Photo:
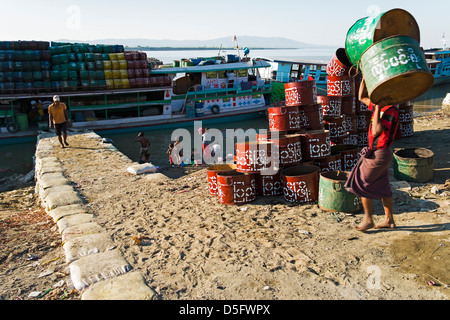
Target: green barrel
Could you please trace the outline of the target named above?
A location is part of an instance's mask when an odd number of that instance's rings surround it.
[[[423,148],[405,148],[394,151],[393,165],[394,169],[394,177],[399,180],[424,183],[433,180],[434,154],[431,150]]]
[[[409,13],[402,9],[392,9],[392,10],[373,16],[366,17],[358,20],[349,30],[346,37],[345,47],[347,55],[353,65],[357,66],[363,53],[371,46],[377,42],[391,36],[404,35],[414,38],[420,44],[420,31],[417,23],[414,17]]]
[[[319,195],[318,204],[321,209],[334,212],[356,213],[362,211],[362,206],[361,199],[347,191],[344,186],[348,178],[349,172],[335,171],[330,171],[320,173],[319,186]]]
[[[27,114],[18,114],[17,116],[16,114],[16,119],[19,129],[19,130],[23,131],[28,130],[29,127],[28,122],[28,118]]]
[[[393,36],[380,41],[371,46],[362,56],[360,62],[360,68],[364,78],[369,96],[372,102],[376,104],[383,100],[392,105],[415,99],[427,91],[433,86],[434,78],[430,71],[424,54],[416,40],[407,36]]]

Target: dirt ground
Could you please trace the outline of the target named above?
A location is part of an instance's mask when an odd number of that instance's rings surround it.
[[[412,188],[394,189],[394,210],[397,228],[392,230],[373,230],[363,233],[354,229],[363,215],[324,212],[315,204],[287,204],[282,197],[260,197],[255,202],[242,206],[224,206],[208,193],[206,168],[169,168],[161,170],[167,179],[156,179],[151,175],[136,176],[125,172],[132,161],[107,149],[98,141],[90,141],[78,134],[72,134],[69,139],[70,147],[62,150],[55,139],[54,155],[62,161],[68,178],[86,200],[90,213],[94,214],[98,223],[106,229],[127,261],[146,278],[147,284],[157,292],[157,298],[165,300],[387,300],[447,300],[450,295],[449,249],[450,185],[449,145],[450,139],[449,108],[415,117],[415,135],[396,142],[393,147],[426,147],[435,153],[435,178],[429,183],[408,183]],[[73,291],[57,227],[39,206],[31,182],[0,194],[0,299],[80,299],[82,292]],[[375,202],[376,222],[382,219],[381,202]],[[135,239],[143,239],[139,245]]]

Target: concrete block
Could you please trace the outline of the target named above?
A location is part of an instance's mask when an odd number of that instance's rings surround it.
[[[94,216],[91,214],[73,214],[75,215],[70,215],[62,218],[58,220],[57,225],[59,229],[60,233],[63,233],[66,228],[83,224],[87,223],[94,222]]]
[[[142,275],[137,272],[129,272],[129,273],[96,283],[87,289],[82,296],[82,300],[151,300],[156,297],[156,293],[154,290],[147,286]]]
[[[61,218],[72,215],[77,214],[88,213],[88,210],[82,205],[78,204],[74,204],[74,205],[61,206],[55,209],[48,211],[48,214],[53,218],[54,222],[58,222]]]
[[[93,254],[100,253],[112,250],[116,247],[113,242],[110,236],[105,233],[97,233],[95,234],[87,235],[69,240],[64,243],[63,247],[66,257],[66,263],[70,263],[80,258]]]
[[[117,249],[114,250],[90,255],[79,259],[71,263],[69,266],[71,277],[74,287],[78,290],[82,290],[100,281],[112,278],[119,275],[124,274],[130,271],[131,267],[125,259],[121,255]]]

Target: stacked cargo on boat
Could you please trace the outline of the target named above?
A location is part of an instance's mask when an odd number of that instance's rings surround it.
[[[34,94],[46,92],[61,92],[110,90],[167,86],[171,84],[171,77],[152,76],[147,56],[144,52],[136,51],[126,51],[122,45],[113,45],[53,42],[37,41],[0,41],[0,94],[16,94],[29,93]]]

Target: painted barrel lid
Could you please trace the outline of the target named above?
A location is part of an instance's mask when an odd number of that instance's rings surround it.
[[[415,39],[405,36],[394,36],[382,40],[376,43],[364,52],[361,58],[360,67],[363,74],[370,100],[376,104],[384,101],[388,104],[397,104],[414,99],[426,92],[433,86],[434,81],[434,77],[429,70],[425,56],[418,43]]]
[[[353,65],[357,66],[364,52],[375,43],[386,38],[391,36],[404,35],[414,38],[420,44],[420,32],[419,27],[414,17],[408,12],[402,9],[396,8],[380,14],[359,19],[354,24],[349,30],[346,37],[345,48],[348,58]]]

